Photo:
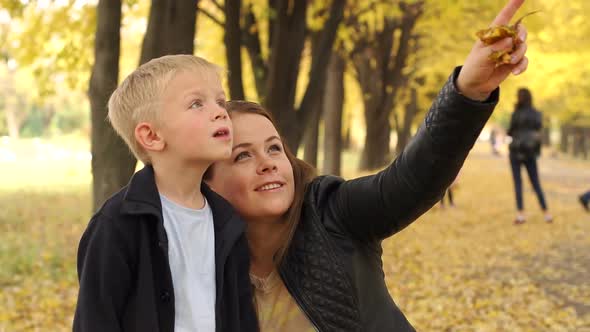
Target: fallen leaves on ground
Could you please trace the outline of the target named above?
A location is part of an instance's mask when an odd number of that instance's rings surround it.
[[[577,201],[577,194],[590,187],[590,173],[586,164],[545,159],[540,162],[541,175],[548,203],[555,217],[554,224],[545,224],[525,175],[525,202],[529,220],[523,225],[513,226],[514,202],[511,179],[506,158],[496,158],[481,151],[474,151],[463,169],[455,195],[456,208],[435,207],[411,226],[384,242],[384,267],[387,283],[393,298],[418,331],[590,331],[590,215],[582,211]],[[0,331],[70,331],[78,288],[75,261],[78,240],[88,221],[90,206],[89,186],[80,186],[74,190],[57,191],[53,188],[0,191],[0,233],[2,237],[0,244],[0,304]]]

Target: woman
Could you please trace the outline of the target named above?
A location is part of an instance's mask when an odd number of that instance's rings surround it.
[[[532,101],[532,96],[529,90],[525,88],[520,88],[517,93],[517,102],[511,120],[509,129],[507,134],[512,137],[512,141],[509,146],[509,158],[514,182],[517,210],[517,215],[514,221],[516,225],[523,224],[526,220],[524,213],[522,190],[521,167],[523,164],[527,171],[529,178],[537,196],[540,205],[545,215],[544,217],[546,222],[552,222],[553,218],[549,212],[541,186],[538,172],[537,159],[540,156],[542,119],[541,113],[534,108]]]
[[[381,241],[404,228],[439,201],[445,189],[451,184],[497,102],[499,94],[497,87],[511,72],[518,74],[527,69],[526,43],[522,43],[514,52],[514,64],[497,66],[487,58],[492,50],[512,48],[512,39],[507,39],[490,46],[477,42],[462,68],[456,69],[434,102],[423,125],[411,142],[390,166],[377,174],[349,181],[333,176],[314,177],[312,168],[289,152],[269,113],[257,104],[243,101],[231,102],[227,106],[234,126],[234,147],[230,159],[214,164],[204,178],[212,188],[230,201],[248,225],[247,235],[251,251],[251,278],[255,287],[255,297],[261,331],[415,331],[389,295],[384,278]],[[505,7],[493,24],[507,24],[522,2],[513,0]],[[520,26],[519,37],[525,41],[526,31]]]

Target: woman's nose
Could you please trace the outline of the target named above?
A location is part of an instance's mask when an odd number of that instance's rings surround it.
[[[265,157],[261,162],[258,168],[258,172],[259,174],[263,174],[271,172],[275,172],[277,170],[277,166],[275,162],[270,158],[269,157]]]

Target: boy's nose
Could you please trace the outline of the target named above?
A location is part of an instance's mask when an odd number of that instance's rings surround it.
[[[220,106],[218,106],[214,111],[213,116],[213,120],[227,119],[228,115],[226,109]]]

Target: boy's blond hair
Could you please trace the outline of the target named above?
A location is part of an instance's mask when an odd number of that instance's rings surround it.
[[[108,102],[108,118],[117,134],[123,139],[135,156],[145,164],[151,163],[150,157],[135,138],[135,128],[139,123],[144,122],[158,123],[158,115],[161,108],[160,100],[167,84],[178,72],[192,70],[204,75],[211,72],[221,79],[222,68],[202,58],[191,55],[168,55],[153,59],[140,66],[127,77],[112,94]]]

